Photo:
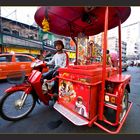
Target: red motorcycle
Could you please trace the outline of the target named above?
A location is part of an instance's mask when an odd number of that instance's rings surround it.
[[[38,62],[36,62],[32,63],[31,67],[33,68],[31,73],[29,77],[25,80],[25,74],[20,72],[12,74],[9,75],[7,79],[10,83],[15,84],[15,85],[5,90],[5,94],[6,93],[1,99],[0,104],[0,116],[4,119],[10,121],[16,121],[25,118],[34,108],[36,104],[36,102],[40,103],[39,100],[45,104],[45,105],[49,105],[49,101],[52,100],[54,95],[52,93],[53,85],[52,85],[55,78],[54,78],[50,80],[46,80],[46,87],[45,91],[46,93],[44,95],[42,88],[42,83],[44,82],[41,82],[42,72],[43,68],[47,67],[46,64],[42,61]]]

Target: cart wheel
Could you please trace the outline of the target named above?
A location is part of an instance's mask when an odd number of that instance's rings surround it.
[[[128,92],[126,88],[124,91],[124,95],[123,96],[121,106],[122,104],[122,113],[121,111],[120,116],[119,119],[120,117],[120,122],[121,122],[125,115],[127,111],[128,107]],[[116,121],[116,110],[115,110],[111,108],[106,107],[104,113],[105,116],[107,120],[113,123],[117,122]]]
[[[124,93],[122,100],[122,112],[120,114],[120,122],[121,122],[125,115],[128,109],[128,100],[129,98],[127,88],[126,90],[125,88]]]

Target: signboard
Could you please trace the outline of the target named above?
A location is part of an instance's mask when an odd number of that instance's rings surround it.
[[[70,58],[75,59],[76,57],[76,53],[74,52],[67,52],[69,57]]]
[[[19,48],[9,47],[5,47],[4,50],[5,53],[9,52],[7,53],[11,52],[20,53],[35,54],[40,54],[40,50],[32,50],[24,48]]]

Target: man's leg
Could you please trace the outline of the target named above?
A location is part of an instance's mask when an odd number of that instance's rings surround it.
[[[54,72],[54,70],[51,70],[47,72],[42,74],[42,78],[45,79],[49,80],[52,79],[52,76]]]
[[[58,87],[59,89],[58,83],[58,79],[55,79],[54,84],[54,88],[53,93],[58,94]]]
[[[59,89],[58,91],[59,87],[59,83],[57,82],[60,81],[56,78],[54,81],[53,91],[52,91],[54,95],[54,100],[56,101],[58,97],[58,95]],[[56,77],[58,75],[58,71],[57,70],[55,71],[54,72],[53,74],[52,77]]]
[[[46,84],[46,80],[44,79],[50,80],[52,77],[54,70],[50,70],[52,71],[49,71],[45,73],[42,74],[41,83],[42,81],[42,86],[43,94],[46,94],[48,90],[48,86]]]

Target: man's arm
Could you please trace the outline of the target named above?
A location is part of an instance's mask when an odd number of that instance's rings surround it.
[[[55,63],[55,54],[52,59],[48,62],[46,63],[49,65],[54,65]]]
[[[65,52],[64,58],[62,64],[61,68],[62,66],[62,68],[66,67],[67,61],[67,57]]]

